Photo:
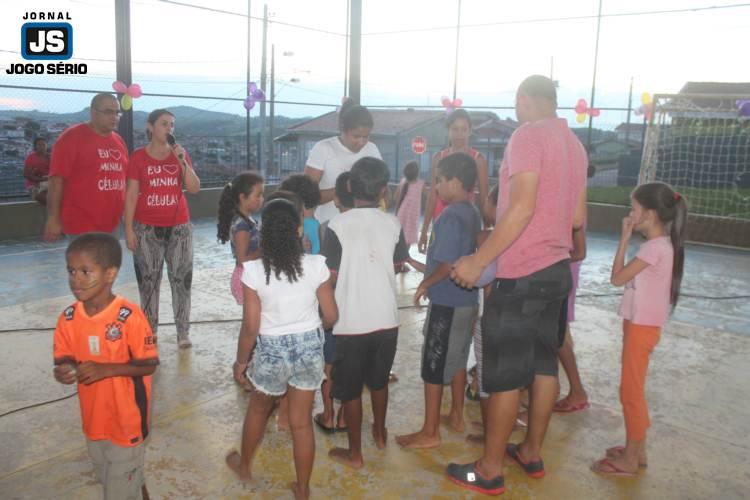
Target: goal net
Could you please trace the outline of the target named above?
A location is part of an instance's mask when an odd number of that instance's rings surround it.
[[[654,95],[653,104],[653,115],[647,129],[639,180],[643,182],[662,181],[670,184],[686,197],[691,217],[688,236],[691,240],[750,247],[750,116],[743,116],[740,109],[743,100],[750,100],[750,96],[699,94]]]

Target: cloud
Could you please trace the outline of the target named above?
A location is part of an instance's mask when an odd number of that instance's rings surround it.
[[[27,109],[29,110],[38,108],[38,103],[32,99],[24,98],[4,97],[0,96],[0,107],[4,107],[14,109]]]

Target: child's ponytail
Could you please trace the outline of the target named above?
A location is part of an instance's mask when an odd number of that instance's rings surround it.
[[[683,196],[675,191],[673,196],[674,202],[674,218],[671,223],[670,232],[670,237],[673,248],[674,254],[670,300],[672,307],[676,306],[679,296],[684,266],[684,250],[687,222],[687,204]]]
[[[666,183],[658,182],[639,185],[632,193],[632,197],[646,209],[654,210],[659,220],[668,228],[674,256],[670,294],[670,302],[673,309],[678,302],[684,267],[684,250],[687,221],[687,203],[683,196]]]
[[[217,239],[223,244],[230,240],[230,227],[236,208],[236,203],[232,196],[232,182],[226,184],[222,191],[219,201],[218,206]]]

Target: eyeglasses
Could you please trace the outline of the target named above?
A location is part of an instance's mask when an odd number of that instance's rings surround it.
[[[117,110],[113,109],[102,109],[94,108],[95,110],[96,111],[102,114],[110,116],[118,116],[122,115],[122,111],[118,109]]]

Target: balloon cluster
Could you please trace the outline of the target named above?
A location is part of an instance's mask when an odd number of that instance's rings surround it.
[[[460,108],[463,104],[462,99],[458,98],[452,100],[446,96],[442,96],[441,101],[442,106],[446,109],[446,113],[449,114],[453,112],[456,108]]]
[[[597,108],[589,108],[586,99],[578,99],[575,109],[576,115],[576,122],[580,124],[585,122],[587,115],[593,117],[598,117],[600,114],[600,110]]]
[[[750,100],[737,100],[736,103],[738,113],[740,117],[746,118],[750,118]]]
[[[644,115],[646,119],[649,123],[652,119],[654,108],[654,103],[650,94],[644,91],[641,95],[641,106],[637,109],[635,111],[636,116]]]
[[[244,101],[244,105],[245,109],[249,111],[253,109],[256,103],[257,102],[264,101],[266,98],[265,92],[257,86],[255,82],[249,82],[247,90],[247,97]]]
[[[112,85],[113,90],[118,93],[123,94],[120,101],[121,109],[125,111],[129,110],[132,106],[132,100],[142,96],[142,90],[139,84],[131,84],[129,87],[120,81],[115,81]]]

